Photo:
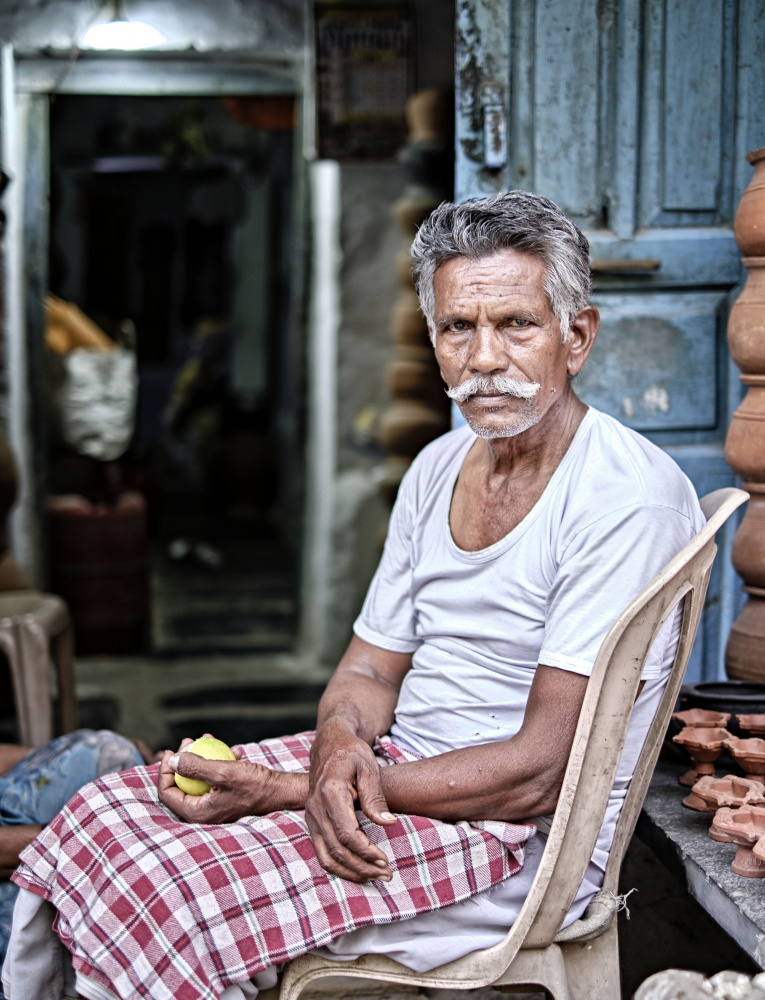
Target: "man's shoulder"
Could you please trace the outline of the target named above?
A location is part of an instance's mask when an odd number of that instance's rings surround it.
[[[575,506],[590,503],[601,513],[636,506],[652,506],[669,508],[688,518],[697,529],[703,521],[696,493],[691,483],[672,457],[645,437],[622,424],[614,418],[597,410],[592,410],[586,440],[578,455],[578,485],[570,497]]]

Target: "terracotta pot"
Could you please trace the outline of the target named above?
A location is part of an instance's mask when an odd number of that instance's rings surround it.
[[[413,287],[411,272],[412,261],[408,242],[406,247],[397,253],[395,260],[395,268],[397,276],[401,283],[408,289],[412,289]]]
[[[731,558],[734,566],[747,585],[765,590],[765,484],[744,482],[743,486],[750,494],[750,499],[743,519],[736,533],[732,547]]]
[[[757,374],[765,371],[765,257],[745,257],[742,262],[749,270],[746,282],[740,295],[733,305],[729,317],[727,331],[729,350],[734,361],[744,374]]]
[[[421,141],[434,141],[443,139],[448,136],[450,128],[450,119],[453,114],[453,107],[450,95],[447,91],[435,89],[426,89],[415,93],[406,102],[406,117],[409,133],[408,137],[410,142]]]
[[[439,370],[436,361],[432,358],[427,361],[415,361],[403,359],[395,359],[388,369],[388,385],[391,396],[395,399],[404,399],[409,398],[427,402],[439,409],[447,400]]]
[[[401,291],[394,304],[391,319],[391,326],[395,343],[400,344],[408,344],[421,345],[430,343],[426,320],[422,314],[417,297],[413,290]]]
[[[762,652],[765,647],[765,593],[761,596],[750,592],[749,599],[731,628],[726,650],[725,663],[728,677],[732,679],[765,682],[765,659]]]
[[[395,220],[402,230],[414,236],[419,226],[439,204],[439,199],[428,190],[422,189],[409,195],[403,195],[392,205],[392,213]]]
[[[442,412],[421,402],[413,400],[401,400],[396,402],[381,416],[379,432],[379,441],[385,451],[394,455],[410,457],[416,456],[423,447],[448,429],[448,417]]]
[[[765,835],[765,809],[756,805],[739,809],[722,808],[717,811],[711,829],[725,837],[730,842],[740,846],[731,867],[735,873],[747,877],[765,878],[765,861],[761,859],[760,848],[757,855],[753,855],[753,849]]]
[[[765,481],[765,375],[742,375],[741,380],[748,388],[748,392],[733,415],[725,443],[725,456],[728,463],[743,479],[758,482]]]
[[[760,147],[747,154],[747,159],[754,167],[754,172],[749,184],[743,193],[735,219],[734,234],[737,244],[745,256],[765,256],[765,147]]]

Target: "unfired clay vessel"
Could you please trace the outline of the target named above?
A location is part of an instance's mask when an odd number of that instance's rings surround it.
[[[731,308],[727,330],[728,344],[731,356],[741,370],[746,375],[755,375],[765,370],[765,257],[744,257],[741,264],[748,269],[747,279],[741,293]]]
[[[724,728],[727,724],[731,717],[730,713],[721,712],[698,708],[695,708],[673,713],[672,719],[681,723],[681,725],[696,728]]]
[[[745,516],[735,536],[732,549],[732,557],[739,572],[747,582],[747,587],[755,588],[755,597],[758,590],[765,588],[765,484],[746,481],[745,487],[750,496]],[[763,344],[765,347],[765,329],[763,335]],[[763,315],[765,318],[765,301],[763,307]],[[761,646],[758,650],[761,656]]]
[[[689,808],[704,812],[716,812],[720,807],[740,808],[746,805],[757,805],[765,802],[764,788],[758,782],[735,775],[727,775],[721,778],[705,776],[695,783],[691,794],[684,799],[682,804]]]
[[[733,737],[725,728],[699,728],[689,726],[673,737],[674,741],[684,746],[694,762],[694,767],[679,779],[681,784],[692,787],[699,778],[705,775],[716,776],[712,764],[723,751],[725,741]]]
[[[757,856],[753,852],[753,848],[765,835],[765,808],[753,806],[738,809],[722,808],[717,811],[710,830],[726,837],[728,841],[738,845],[738,850],[731,867],[735,873],[746,877],[765,878],[765,861],[761,856],[759,847]]]
[[[747,153],[747,159],[754,168],[754,172],[749,184],[743,194],[735,217],[734,228],[734,237],[742,253],[747,256],[765,256],[765,147],[760,147]]]
[[[731,737],[723,743],[745,773],[745,777],[756,781],[765,786],[765,739],[754,737],[744,739]]]
[[[754,736],[758,736],[765,735],[765,714],[737,714],[736,719],[740,729],[750,733]]]

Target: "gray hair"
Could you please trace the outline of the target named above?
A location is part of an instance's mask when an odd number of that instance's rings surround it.
[[[490,197],[470,200],[460,204],[445,202],[436,208],[419,229],[411,248],[413,278],[422,309],[433,338],[435,305],[434,276],[439,266],[448,260],[457,257],[466,257],[472,260],[491,255],[505,249],[512,249],[538,256],[546,265],[545,290],[554,314],[560,322],[563,342],[568,338],[570,321],[588,303],[591,286],[588,240],[552,200],[521,190],[515,190]]]

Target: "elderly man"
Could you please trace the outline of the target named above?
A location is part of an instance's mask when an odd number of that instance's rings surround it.
[[[22,887],[4,979],[11,1000],[28,1000],[25,983],[34,981],[25,945],[43,940],[40,898],[56,906],[58,931],[74,955],[78,989],[84,997],[249,997],[273,980],[277,962],[316,946],[340,960],[373,950],[386,953],[422,971],[500,940],[517,914],[535,873],[558,796],[589,674],[603,638],[622,609],[703,524],[703,517],[689,482],[663,451],[578,400],[571,384],[592,349],[600,317],[589,304],[588,241],[553,203],[522,191],[438,208],[422,227],[412,247],[415,279],[444,381],[468,423],[425,448],[402,482],[382,560],[354,629],[355,634],[322,699],[316,733],[239,749],[237,762],[208,762],[190,753],[166,754],[157,776],[149,769],[96,783],[74,800],[23,856],[17,879]],[[677,614],[660,632],[646,665],[620,768],[592,862],[566,922],[578,917],[601,883],[620,804],[671,664],[678,634]],[[175,786],[174,773],[205,780],[213,787],[199,798],[186,795]],[[438,882],[436,858],[448,860],[449,878]]]

